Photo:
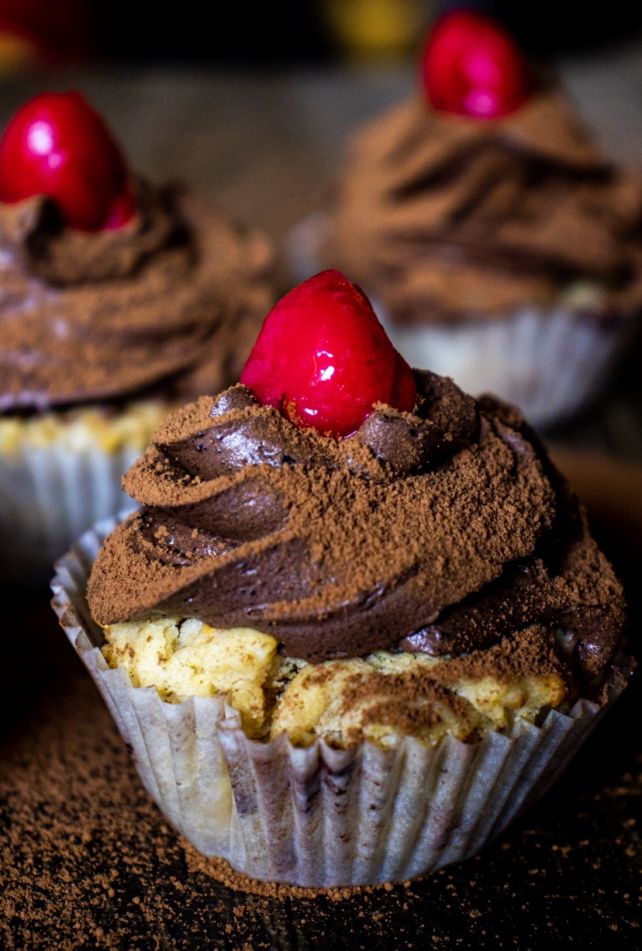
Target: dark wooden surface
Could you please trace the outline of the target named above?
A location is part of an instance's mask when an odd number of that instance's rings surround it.
[[[107,714],[48,611],[46,595],[0,589],[4,618],[3,686],[0,707],[0,946],[14,948],[254,948],[539,947],[630,948],[639,946],[638,916],[642,867],[640,836],[642,779],[641,694],[639,683],[631,688],[547,799],[479,858],[422,881],[340,901],[266,898],[229,889],[201,868],[147,800]],[[137,166],[156,178],[179,177],[239,215],[264,227],[278,243],[293,222],[320,199],[338,166],[346,136],[355,123],[402,96],[411,79],[399,73],[333,73],[275,77],[110,71],[99,75],[60,77],[56,86],[83,88],[114,124]],[[607,549],[626,579],[636,630],[640,617],[640,470],[601,456],[568,454],[568,447],[606,450],[619,458],[642,459],[638,349],[632,348],[598,407],[553,436],[567,450],[563,460],[588,500]],[[625,159],[642,161],[642,79],[639,50],[610,52],[597,62],[564,63],[563,72],[582,108],[612,150]],[[0,86],[0,124],[17,104],[47,82]]]

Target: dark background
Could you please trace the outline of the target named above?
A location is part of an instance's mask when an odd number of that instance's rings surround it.
[[[25,599],[2,587],[5,682],[0,698],[0,893],[11,913],[0,914],[0,948],[230,948],[402,948],[638,948],[642,850],[640,828],[642,781],[640,677],[588,744],[559,785],[511,831],[474,860],[405,887],[343,902],[264,900],[225,888],[217,879],[190,867],[185,848],[144,794],[108,714],[58,628],[44,593]],[[392,22],[384,18],[385,0],[287,0],[270,4],[181,2],[175,5],[117,0],[0,0],[0,128],[24,100],[46,88],[81,88],[112,125],[133,164],[158,181],[179,174],[195,191],[265,230],[276,243],[318,200],[337,172],[346,141],[356,125],[406,96],[414,80],[414,65],[428,18],[446,6],[415,0],[389,0]],[[508,1],[478,6],[502,16],[530,50],[560,65],[560,75],[601,142],[622,162],[642,164],[642,2],[603,4]],[[639,350],[631,349],[614,375],[605,398],[568,426],[549,435],[567,448],[562,466],[585,499],[601,540],[625,581],[636,634],[641,620],[642,506],[642,400]],[[337,4],[381,17],[381,29],[365,37],[336,18]]]
[[[329,62],[352,55],[376,59],[412,54],[421,43],[424,29],[430,18],[451,7],[466,7],[487,12],[504,21],[527,49],[543,57],[564,51],[595,48],[642,33],[642,4],[633,0],[614,0],[604,3],[504,0],[287,0],[270,3],[259,2],[205,3],[201,0],[184,0],[177,4],[154,3],[141,0],[0,0],[0,30],[18,34],[36,46],[38,58],[47,63],[86,61],[145,63],[284,66],[290,64]],[[378,39],[365,45],[350,38],[339,20],[351,12],[364,24],[369,17],[381,24]],[[395,27],[405,34],[405,39],[394,38]]]

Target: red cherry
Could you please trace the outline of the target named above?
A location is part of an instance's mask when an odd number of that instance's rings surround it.
[[[375,403],[383,402],[402,410],[413,410],[417,392],[412,370],[392,345],[364,293],[337,270],[326,270],[301,283],[280,300],[267,316],[241,375],[241,382],[251,389],[260,402],[274,407],[298,426],[312,427],[327,435],[342,437],[354,432],[371,412]]]
[[[532,86],[532,76],[525,58],[511,36],[494,19],[469,11],[452,11],[438,20],[425,46],[422,62],[422,80],[429,101],[437,110],[483,119],[494,119],[514,112],[529,96]]]
[[[77,92],[41,94],[29,101],[11,119],[0,141],[0,201],[11,203],[36,195],[44,194],[55,200],[67,225],[87,231],[120,227],[132,217],[135,207],[126,165],[121,152],[102,119]]]

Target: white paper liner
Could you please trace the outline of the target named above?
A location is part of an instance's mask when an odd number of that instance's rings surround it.
[[[489,391],[519,407],[533,425],[545,426],[572,416],[599,394],[618,355],[627,340],[629,324],[604,326],[597,320],[558,307],[548,312],[525,308],[510,315],[482,323],[472,321],[460,325],[427,327],[405,327],[393,324],[379,307],[378,313],[392,341],[411,365],[430,368],[434,372],[452,377],[463,390],[477,396]]]
[[[63,554],[80,534],[98,521],[136,504],[121,489],[121,476],[140,454],[138,450],[128,448],[107,452],[95,444],[78,449],[57,443],[42,447],[25,444],[10,453],[0,453],[0,580],[30,584],[49,581],[54,560]]]
[[[624,317],[607,325],[594,316],[589,317],[564,305],[545,310],[527,306],[507,316],[484,320],[414,326],[400,325],[391,320],[381,302],[371,295],[373,306],[393,343],[411,365],[451,377],[466,392],[476,396],[489,391],[520,407],[531,424],[544,426],[572,416],[598,395],[612,367],[634,328],[635,322]],[[296,280],[303,280],[321,269],[320,249],[327,227],[327,217],[320,212],[302,220],[292,231],[287,242],[287,254],[292,274]]]
[[[123,669],[109,669],[100,651],[101,633],[89,616],[85,595],[87,576],[101,543],[117,522],[110,518],[86,533],[59,563],[52,584],[54,608],[67,635],[95,681],[133,755],[144,785],[171,823],[204,855],[226,858],[234,868],[256,878],[314,887],[366,884],[408,878],[468,858],[504,830],[510,821],[545,792],[600,719],[606,707],[580,699],[568,715],[551,710],[539,728],[522,720],[508,736],[493,731],[473,745],[448,737],[432,749],[409,737],[396,750],[383,750],[367,742],[352,750],[337,750],[320,741],[305,749],[293,747],[284,735],[266,744],[246,738],[237,713],[218,698],[192,698],[179,704],[164,703],[154,688],[134,688]]]

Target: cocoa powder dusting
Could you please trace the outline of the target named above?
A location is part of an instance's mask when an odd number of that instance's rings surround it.
[[[264,316],[273,300],[272,253],[264,237],[241,227],[216,210],[207,211],[173,187],[157,189],[137,181],[137,214],[124,228],[87,234],[63,227],[51,203],[41,196],[0,208],[0,248],[3,254],[0,359],[0,412],[24,412],[105,400],[112,402],[135,396],[160,396],[176,402],[235,382]]]
[[[344,270],[380,300],[393,321],[421,324],[477,320],[490,321],[524,307],[528,301],[548,309],[575,282],[599,287],[600,298],[582,309],[583,318],[604,319],[639,308],[642,297],[642,259],[639,223],[642,212],[642,178],[636,169],[622,170],[604,156],[562,91],[544,87],[513,113],[497,122],[476,122],[428,107],[424,97],[417,94],[367,124],[353,137],[348,160],[334,190],[322,262]]]
[[[556,673],[560,664],[551,647],[559,629],[568,636],[567,666],[587,681],[602,680],[615,650],[625,618],[621,587],[592,538],[578,502],[549,462],[546,452],[515,410],[487,397],[477,403],[446,378],[416,370],[419,401],[411,414],[379,404],[354,435],[339,441],[293,425],[273,408],[259,405],[249,390],[238,384],[216,397],[204,397],[169,417],[154,436],[154,444],[124,477],[125,490],[144,506],[107,539],[93,567],[87,591],[92,613],[101,624],[159,615],[194,616],[215,627],[253,627],[279,638],[287,654],[315,663],[337,657],[358,657],[382,648],[462,656],[505,643],[506,663],[515,663],[510,638],[533,625],[541,645],[524,662]]]
[[[431,677],[444,684],[449,684],[461,679],[477,680],[490,675],[501,682],[509,683],[518,681],[522,677],[564,673],[564,665],[546,629],[539,625],[534,625],[520,631],[513,637],[503,639],[489,648],[447,660],[431,670]]]

